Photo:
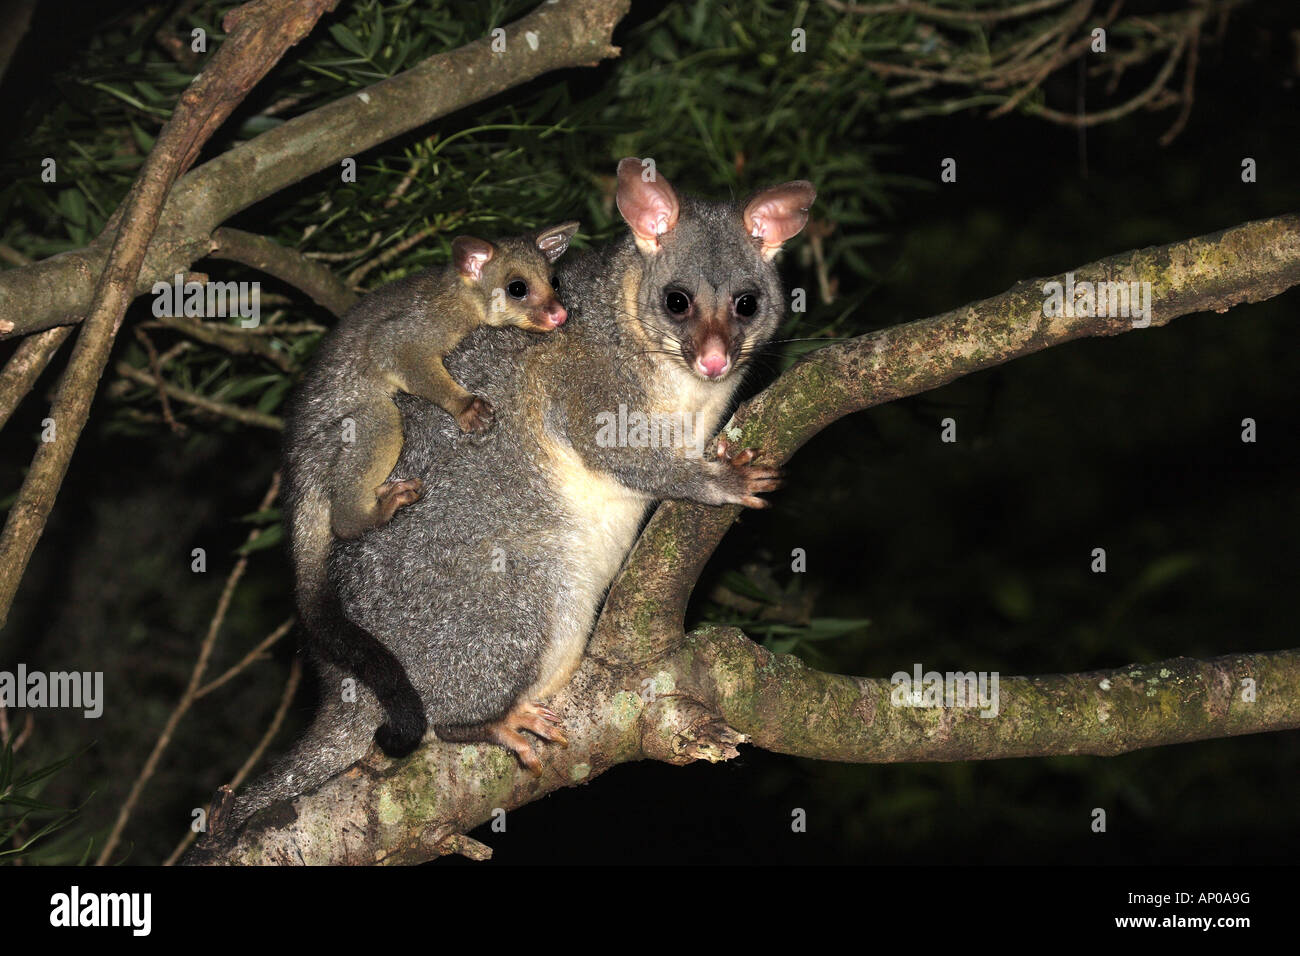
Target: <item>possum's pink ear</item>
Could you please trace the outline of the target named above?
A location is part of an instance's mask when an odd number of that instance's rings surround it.
[[[761,242],[762,256],[771,260],[785,242],[800,232],[808,221],[808,210],[816,198],[816,190],[809,181],[798,180],[763,189],[750,199],[743,212],[743,221],[747,233]]]
[[[656,254],[659,250],[660,238],[673,230],[678,220],[679,206],[676,194],[667,180],[658,173],[653,160],[630,157],[621,160],[618,166],[616,203],[620,213],[632,231],[639,248],[646,254]]]
[[[453,262],[458,272],[463,276],[477,281],[481,278],[484,265],[492,259],[495,249],[488,241],[472,237],[463,236],[454,238],[452,244]]]
[[[537,235],[535,242],[538,248],[549,262],[553,263],[566,251],[572,238],[579,228],[581,223],[575,221],[569,221],[545,230]]]

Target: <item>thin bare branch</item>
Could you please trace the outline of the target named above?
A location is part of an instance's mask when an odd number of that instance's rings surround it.
[[[350,273],[347,279],[347,286],[351,289],[356,289],[367,274],[397,257],[413,246],[439,231],[435,226],[427,226],[404,238],[378,255],[359,266]]]
[[[74,326],[58,326],[34,335],[19,344],[0,374],[0,429],[6,424],[18,406],[28,394],[61,345],[73,332]]]
[[[142,385],[163,391],[168,397],[194,406],[210,413],[248,425],[279,431],[283,429],[283,421],[279,417],[206,398],[167,382],[131,365],[124,360],[116,364],[116,372],[123,377]]]
[[[222,227],[212,234],[216,245],[209,256],[239,262],[279,279],[307,294],[312,300],[337,316],[344,314],[357,300],[357,296],[327,268],[318,264],[296,250],[285,247],[265,237],[235,229]]]
[[[302,674],[302,661],[296,658],[291,665],[290,673],[276,711],[270,723],[252,752],[228,784],[232,790],[239,787],[261,760],[271,743],[279,732],[288,713],[299,686]],[[197,838],[197,834],[191,829],[163,862],[164,866],[173,866]]]
[[[234,214],[319,171],[425,124],[554,70],[593,65],[620,52],[610,42],[613,29],[627,12],[631,0],[559,0],[540,4],[526,16],[502,28],[510,56],[494,53],[489,37],[429,58],[411,69],[288,121],[236,146],[181,178],[172,192],[136,284],[137,293],[147,292],[155,281],[183,272],[210,251],[213,231]],[[0,331],[0,339],[78,321],[90,302],[95,280],[107,261],[110,233],[86,248],[46,259],[27,268],[0,273]]]
[[[240,660],[217,678],[200,688],[194,695],[196,700],[205,696],[223,686],[256,661],[263,658],[267,651],[290,632],[297,618],[290,617],[279,625]]]
[[[255,85],[337,0],[254,0],[229,12],[225,19],[226,38],[205,69],[184,92],[116,216],[118,226],[49,416],[54,422],[53,440],[41,442],[0,535],[0,627],[6,620],[28,562],[43,531],[85,423],[118,330],[134,295],[146,254],[174,181],[191,166],[203,145]],[[11,276],[36,274],[39,264],[0,274],[0,283]]]
[[[194,702],[235,591],[247,568],[249,559],[246,552],[235,563],[228,576],[190,676],[187,686],[160,733],[153,748],[120,809],[110,832],[96,861],[101,866],[108,864],[120,841],[122,833],[134,810],[146,785],[153,775],[179,724]],[[274,502],[279,493],[280,475],[277,471],[258,509],[263,512]],[[263,528],[255,527],[249,532],[245,547],[254,543],[263,533]]]

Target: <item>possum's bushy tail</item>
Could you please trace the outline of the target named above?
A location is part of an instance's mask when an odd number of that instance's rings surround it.
[[[314,621],[308,623],[310,646],[324,659],[358,678],[370,687],[384,708],[386,720],[375,732],[374,739],[390,757],[403,757],[418,747],[427,729],[427,722],[422,702],[400,662],[382,642],[346,617],[338,598],[331,588],[326,588],[313,613]]]
[[[374,739],[389,756],[402,757],[413,751],[420,743],[427,729],[427,721],[422,701],[400,662],[387,646],[346,616],[337,593],[328,580],[328,559],[332,542],[327,507],[322,500],[317,508],[299,506],[300,519],[291,536],[297,575],[297,600],[305,633],[305,646],[321,659],[360,679],[372,690],[384,709],[386,720],[375,732]]]

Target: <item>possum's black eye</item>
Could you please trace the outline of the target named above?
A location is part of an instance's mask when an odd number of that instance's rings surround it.
[[[666,293],[665,298],[665,307],[670,314],[678,316],[684,315],[689,311],[691,303],[690,297],[681,291],[671,290]]]
[[[550,279],[551,286],[554,291],[558,292],[560,288],[560,282],[557,276],[552,276]]]
[[[736,314],[744,318],[749,318],[754,316],[758,309],[758,301],[757,296],[751,293],[746,293],[739,296],[735,299],[734,306]]]
[[[528,295],[528,287],[526,282],[521,279],[517,279],[510,282],[506,288],[509,295],[516,299],[522,300]]]

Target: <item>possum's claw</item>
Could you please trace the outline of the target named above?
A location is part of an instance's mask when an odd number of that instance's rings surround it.
[[[563,731],[561,718],[551,710],[532,701],[520,701],[502,718],[485,727],[489,739],[513,752],[523,766],[535,776],[541,776],[543,768],[530,740],[518,731],[527,730],[543,739],[567,747],[569,742]]]

